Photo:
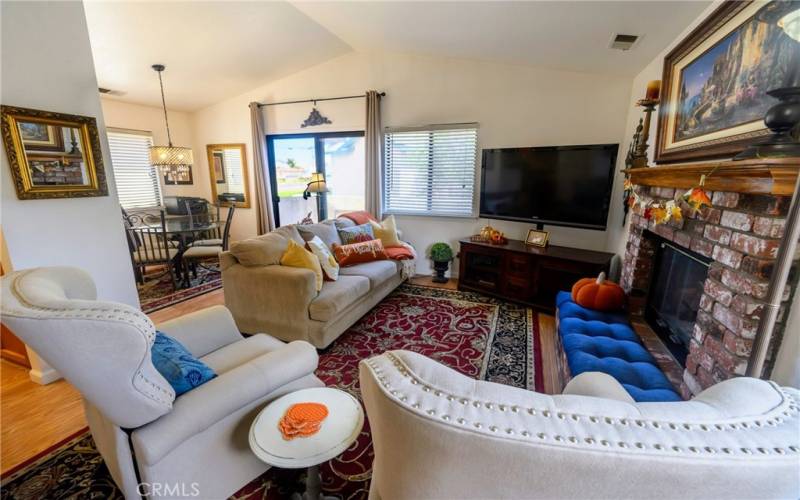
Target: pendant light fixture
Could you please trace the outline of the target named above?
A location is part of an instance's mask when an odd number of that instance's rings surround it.
[[[161,74],[165,70],[165,66],[160,64],[156,64],[151,67],[158,73],[168,141],[168,146],[158,145],[150,147],[150,162],[153,167],[158,167],[164,175],[175,174],[182,174],[189,171],[193,162],[193,156],[190,148],[177,146],[173,146],[171,139],[164,93],[164,88]]]

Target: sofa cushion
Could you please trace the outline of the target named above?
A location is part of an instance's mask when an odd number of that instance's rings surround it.
[[[270,336],[265,334],[255,334],[244,339],[227,345],[212,352],[200,358],[200,360],[213,369],[217,374],[221,374],[250,361],[265,353],[276,350],[286,345],[285,343]]]
[[[278,228],[271,232],[271,234],[277,234],[284,237],[284,238],[293,240],[301,246],[305,244],[305,240],[301,236],[295,224],[290,224]]]
[[[372,289],[382,284],[396,275],[399,271],[399,266],[395,261],[389,260],[382,260],[358,264],[347,267],[340,268],[340,276],[362,276],[368,278]]]
[[[367,294],[370,289],[370,282],[368,278],[361,276],[344,276],[340,275],[338,280],[325,282],[317,297],[311,301],[309,308],[309,314],[312,320],[326,322],[332,320],[347,308]]]
[[[329,249],[335,244],[340,245],[342,242],[335,224],[331,221],[324,221],[321,223],[295,226],[297,229],[301,237],[307,242],[311,241],[316,235]]]
[[[257,266],[274,265],[279,264],[282,256],[286,251],[288,246],[288,240],[282,236],[273,232],[258,237],[232,242],[229,250],[239,263],[247,267]]]

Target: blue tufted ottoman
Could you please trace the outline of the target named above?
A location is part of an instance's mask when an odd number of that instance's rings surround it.
[[[631,327],[625,314],[600,312],[585,308],[573,302],[570,293],[562,291],[556,297],[558,325],[561,355],[565,359],[563,375],[574,376],[587,371],[599,371],[610,375],[620,382],[636,402],[682,401],[682,399],[660,369],[652,355],[644,348],[638,336]],[[569,373],[565,373],[567,366]]]

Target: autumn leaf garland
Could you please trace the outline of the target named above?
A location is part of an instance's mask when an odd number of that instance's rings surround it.
[[[657,225],[671,221],[679,221],[683,219],[682,203],[694,214],[704,207],[712,205],[708,193],[704,188],[707,175],[702,175],[698,186],[694,187],[675,199],[664,201],[657,201],[651,198],[639,194],[628,177],[624,182],[624,190],[628,205],[633,211],[648,220],[652,220]]]

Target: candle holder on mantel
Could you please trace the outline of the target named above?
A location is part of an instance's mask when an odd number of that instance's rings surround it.
[[[636,105],[644,108],[644,119],[637,129],[637,143],[635,148],[631,157],[630,168],[642,168],[648,166],[648,160],[647,151],[649,146],[648,143],[651,120],[652,113],[660,102],[657,98],[646,98],[637,101]]]
[[[750,146],[733,159],[737,160],[763,158],[800,157],[800,87],[790,87],[773,90],[766,93],[780,101],[770,108],[765,115],[764,122],[772,134],[765,139]]]

